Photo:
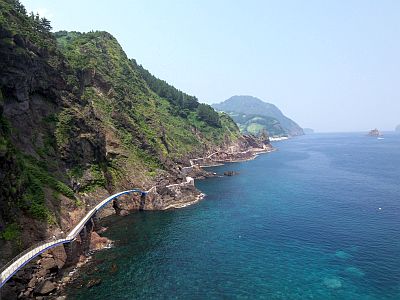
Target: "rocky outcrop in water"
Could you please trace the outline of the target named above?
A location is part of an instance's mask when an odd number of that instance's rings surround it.
[[[382,136],[381,132],[377,129],[376,128],[374,129],[370,131],[369,130],[368,136],[377,137],[378,137]]]
[[[53,34],[39,19],[28,17],[19,1],[0,0],[0,246],[2,250],[0,265],[6,264],[8,260],[32,245],[55,236],[63,236],[80,221],[83,216],[101,200],[116,192],[133,188],[149,189],[156,187],[146,199],[136,196],[112,204],[104,210],[103,216],[117,212],[122,215],[132,210],[163,209],[185,206],[201,198],[201,193],[190,183],[186,182],[184,167],[190,167],[195,177],[208,176],[206,172],[191,166],[190,160],[217,152],[215,156],[219,161],[252,158],[255,154],[245,151],[261,145],[252,137],[242,137],[235,123],[226,115],[219,115],[211,110],[206,111],[216,119],[211,123],[204,112],[199,113],[199,104],[196,97],[188,95],[152,75],[133,60],[128,58],[116,39],[108,32],[60,32]],[[52,285],[44,282],[64,269],[60,259],[53,257],[57,267],[47,268],[53,260],[40,260],[39,277],[29,294],[51,293]],[[9,287],[16,293],[32,279],[33,273],[29,271],[30,278],[10,281]],[[78,262],[84,250],[79,239],[73,249],[74,264]],[[93,249],[103,247],[107,242],[95,234],[90,237],[96,245]],[[261,147],[269,147],[266,140]]]

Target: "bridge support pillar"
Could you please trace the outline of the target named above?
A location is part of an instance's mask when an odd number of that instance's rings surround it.
[[[146,193],[141,193],[139,208],[139,211],[143,211],[146,203]]]
[[[115,211],[117,215],[119,215],[121,210],[118,205],[117,201],[113,200],[112,202],[112,206]]]
[[[99,217],[97,213],[95,213],[92,218],[93,226],[93,230],[95,231],[99,231],[101,228],[100,221]]]
[[[73,241],[63,244],[67,258],[66,259],[65,266],[69,266],[73,264],[77,261],[76,248],[76,242],[74,239]]]
[[[93,229],[93,224],[92,220],[89,220],[87,224],[84,226],[82,230],[79,234],[81,239],[82,245],[82,251],[85,255],[89,252],[90,248],[91,237],[91,233]]]

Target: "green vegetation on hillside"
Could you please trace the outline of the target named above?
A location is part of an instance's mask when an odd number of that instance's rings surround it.
[[[140,73],[142,77],[146,82],[151,90],[161,97],[167,99],[168,101],[179,109],[184,109],[178,113],[185,115],[191,110],[196,109],[198,105],[198,101],[195,96],[191,96],[177,89],[166,82],[166,81],[159,79],[153,75],[141,65],[137,64],[136,60],[132,59],[131,62],[135,66],[137,71]]]
[[[0,67],[2,74],[0,85],[0,173],[2,180],[0,188],[0,224],[18,224],[20,214],[53,224],[60,212],[54,210],[61,194],[77,204],[82,193],[94,193],[101,189],[111,192],[128,187],[141,187],[150,182],[162,170],[169,171],[176,170],[176,163],[187,163],[189,158],[201,156],[207,150],[234,141],[240,137],[239,129],[228,115],[214,111],[209,105],[198,103],[197,98],[179,90],[153,75],[134,60],[128,58],[116,39],[109,33],[100,31],[85,33],[63,31],[53,34],[49,20],[36,15],[28,15],[22,4],[16,0],[0,0]],[[13,236],[16,231],[13,226],[7,233],[1,233],[3,238]],[[25,104],[29,105],[29,110],[25,110]],[[13,109],[2,109],[8,106]]]
[[[287,130],[282,127],[278,120],[275,119],[275,118],[258,115],[249,115],[232,112],[228,113],[232,119],[237,123],[242,133],[247,134],[252,134],[257,136],[266,131],[269,136],[287,136],[288,134]]]
[[[300,135],[304,134],[302,128],[292,120],[287,117],[274,105],[263,101],[255,97],[249,96],[234,96],[220,103],[212,105],[215,109],[229,113],[234,113],[241,114],[245,116],[256,116],[262,118],[267,117],[266,121],[262,121],[263,123],[271,123],[272,128],[265,124],[260,125],[266,125],[266,129],[270,132],[271,135],[275,135],[271,132],[277,132],[277,135],[284,135],[288,134],[292,136]],[[273,122],[271,118],[276,120],[285,133],[280,133],[276,126],[272,124]],[[260,126],[252,125],[249,130],[257,130]],[[243,123],[238,123],[243,131]],[[258,124],[258,121],[253,123]]]
[[[51,28],[50,21],[43,17],[42,18],[37,14],[30,13],[28,17],[25,7],[17,0],[0,0],[0,27],[6,29],[15,36],[28,37],[30,41],[40,47],[49,49],[54,49],[56,45],[53,39],[47,37],[52,37],[50,32]],[[2,39],[1,44],[6,46],[7,42],[10,46],[15,42],[10,38],[8,39]]]
[[[109,34],[105,32],[92,32],[85,34],[78,33],[58,32],[56,36],[61,50],[72,66],[78,69],[95,75],[83,95],[85,100],[92,103],[103,123],[116,129],[119,137],[130,153],[136,153],[136,160],[147,162],[151,168],[156,168],[161,157],[178,158],[197,149],[202,144],[192,129],[196,129],[207,142],[217,144],[222,142],[227,138],[235,138],[239,136],[235,128],[226,118],[222,122],[220,116],[210,106],[198,103],[196,98],[180,91],[162,80],[158,79],[133,60],[129,60],[116,40]],[[224,128],[220,127],[222,123],[228,126]]]

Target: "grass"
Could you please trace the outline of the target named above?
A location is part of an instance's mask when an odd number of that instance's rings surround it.
[[[20,236],[21,234],[21,230],[18,224],[16,223],[10,223],[12,224],[8,224],[2,232],[0,232],[0,238],[7,241],[13,241],[17,240]]]
[[[61,147],[67,144],[70,134],[72,130],[72,124],[74,116],[74,114],[68,109],[64,109],[57,117],[57,121],[55,134],[57,143],[58,146]]]
[[[21,181],[26,188],[21,198],[17,200],[17,205],[21,208],[28,211],[29,214],[34,218],[52,224],[56,222],[53,214],[46,205],[44,189],[46,187],[53,189],[53,196],[56,195],[58,196],[53,198],[57,201],[59,193],[71,199],[75,199],[75,195],[72,189],[62,182],[50,175],[46,169],[43,162],[38,161],[32,157],[28,156],[18,155],[23,172]]]

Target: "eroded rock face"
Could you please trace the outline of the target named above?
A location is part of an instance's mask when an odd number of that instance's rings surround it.
[[[99,234],[98,233],[93,231],[91,234],[91,238],[90,249],[92,250],[96,250],[103,249],[112,243],[111,242],[109,239],[99,236]]]

